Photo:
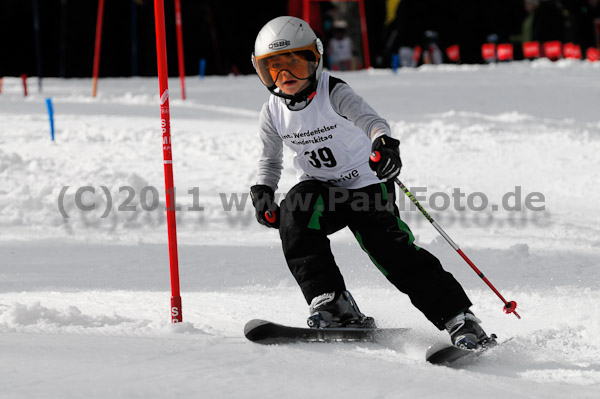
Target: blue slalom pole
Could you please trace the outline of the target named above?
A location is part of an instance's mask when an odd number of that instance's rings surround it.
[[[399,55],[397,54],[393,54],[392,57],[392,69],[394,74],[397,74],[397,70],[399,65]]]
[[[206,63],[206,59],[202,58],[200,61],[199,78],[202,79],[203,79],[205,75]]]
[[[46,98],[46,104],[49,116],[50,125],[51,139],[54,143],[55,132],[54,125],[54,113],[53,109],[52,100],[51,98]]]

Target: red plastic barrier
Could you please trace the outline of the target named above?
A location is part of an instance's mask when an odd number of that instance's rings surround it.
[[[544,50],[544,56],[552,60],[557,60],[561,58],[562,52],[562,43],[559,41],[551,41],[549,42],[545,42],[543,46]]]
[[[578,45],[571,43],[565,43],[563,47],[563,54],[565,58],[570,59],[581,59],[582,57],[582,53],[580,45]]]
[[[588,61],[593,62],[598,62],[600,59],[600,52],[598,49],[591,47],[587,49],[586,56],[586,57]]]
[[[499,44],[497,48],[497,52],[498,60],[501,61],[510,61],[514,59],[514,49],[512,44]]]
[[[484,60],[488,62],[492,62],[495,61],[496,57],[495,50],[495,44],[493,43],[486,43],[481,46],[482,51],[482,56]]]
[[[460,60],[460,46],[457,44],[455,44],[450,46],[446,49],[446,53],[448,57],[448,59],[452,62],[459,62]]]
[[[539,58],[540,56],[540,46],[539,42],[535,41],[532,41],[528,42],[524,42],[523,45],[523,53],[524,57],[529,59],[534,58]]]

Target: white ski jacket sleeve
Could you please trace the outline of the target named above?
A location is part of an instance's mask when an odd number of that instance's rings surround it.
[[[277,189],[283,167],[283,141],[273,124],[267,101],[263,106],[259,118],[259,128],[262,147],[258,165],[258,171],[256,184],[263,184],[273,188],[274,192]]]

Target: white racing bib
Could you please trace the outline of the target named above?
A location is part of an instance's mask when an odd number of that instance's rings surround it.
[[[370,154],[371,142],[368,136],[364,131],[336,113],[331,105],[329,95],[329,76],[328,72],[323,72],[318,84],[316,95],[306,108],[298,111],[290,111],[285,104],[279,97],[271,96],[268,104],[273,124],[286,145],[295,152],[293,163],[300,181],[314,179],[330,183],[336,186],[355,189],[363,187],[380,182],[369,166],[368,162]]]

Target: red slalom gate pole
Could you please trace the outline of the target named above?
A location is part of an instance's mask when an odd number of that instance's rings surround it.
[[[182,99],[185,100],[186,99],[185,90],[185,75],[184,52],[182,30],[181,2],[181,0],[175,0],[175,7],[176,29],[178,56],[179,75],[180,77],[181,93]]]
[[[96,26],[95,47],[94,55],[93,76],[93,97],[96,97],[97,91],[97,87],[99,72],[100,54],[101,44],[102,28],[103,22],[104,4],[104,0],[99,0],[98,5],[97,22]]]
[[[26,74],[21,74],[21,76],[20,76],[22,81],[23,91],[25,98],[28,94],[28,92],[27,83],[28,75]]]
[[[467,263],[475,272],[488,286],[502,301],[504,304],[504,312],[508,314],[513,313],[516,317],[520,319],[520,315],[516,311],[517,303],[514,301],[507,301],[485,276],[465,254],[458,246],[426,211],[412,194],[400,180],[396,178],[395,181],[405,194],[406,194],[425,217],[436,229],[442,236],[452,247]],[[375,163],[379,154],[377,152],[370,157]]]
[[[369,69],[371,65],[370,64],[370,54],[369,50],[367,29],[366,16],[364,4],[364,0],[359,0],[360,21],[361,27],[361,31],[363,51],[364,61],[365,62],[364,67],[365,69]]]
[[[173,180],[172,157],[170,126],[170,114],[169,101],[168,78],[167,56],[164,11],[164,0],[154,0],[158,74],[159,81],[162,135],[167,212],[167,220],[170,264],[171,290],[171,318],[173,323],[177,323],[182,322],[181,298],[180,294],[176,226],[175,201],[175,190]]]

